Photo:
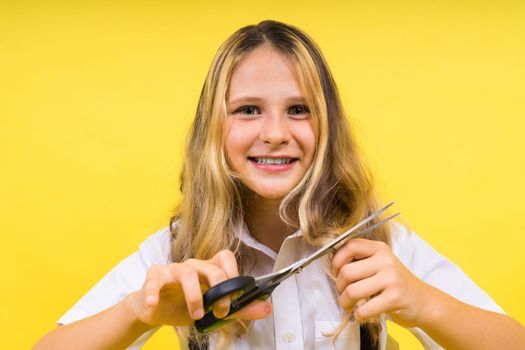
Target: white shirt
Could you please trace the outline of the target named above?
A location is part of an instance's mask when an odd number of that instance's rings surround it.
[[[315,261],[298,274],[291,277],[281,283],[272,294],[273,314],[265,319],[255,321],[252,330],[246,337],[234,340],[231,349],[264,349],[273,348],[278,350],[291,349],[334,349],[333,338],[322,335],[337,329],[342,314],[332,283],[326,275],[320,261]],[[153,234],[140,245],[139,250],[122,261],[89,291],[65,314],[56,323],[67,324],[87,317],[102,311],[121,301],[130,293],[142,287],[148,268],[154,264],[170,264],[170,232],[167,226]],[[502,309],[459,268],[440,254],[413,232],[408,232],[404,226],[394,224],[391,231],[391,243],[392,251],[411,272],[425,282],[468,304],[492,311],[503,313]],[[256,241],[245,228],[241,236],[243,243],[251,249],[256,262],[247,274],[257,276],[278,270],[310,254],[314,249],[305,242],[300,231],[286,238],[278,253]],[[359,325],[355,322],[350,322],[340,335],[335,345],[337,349],[360,350]],[[418,328],[410,329],[427,350],[443,349]],[[128,349],[140,349],[146,341],[159,327],[146,333],[135,341]],[[380,350],[387,350],[387,338],[386,323],[383,316],[380,337]],[[213,349],[216,341],[212,335],[209,348]],[[182,349],[187,348],[184,340],[180,339]]]

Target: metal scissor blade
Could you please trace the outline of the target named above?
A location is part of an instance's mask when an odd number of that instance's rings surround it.
[[[347,238],[354,238],[358,236],[369,232],[382,225],[382,224],[398,215],[398,213],[383,220],[362,231],[361,231],[350,237],[353,232],[372,220],[378,216],[395,203],[395,200],[384,207],[375,212],[371,215],[364,219],[342,234],[309,256],[302,259],[297,262],[278,271],[257,277],[255,279],[256,284],[264,283],[269,280],[281,281],[287,278],[289,274],[292,274],[303,268],[327,252],[331,248]]]
[[[359,222],[348,230],[340,235],[336,238],[319,249],[315,252],[309,256],[304,258],[297,262],[292,265],[292,269],[301,268],[307,265],[312,261],[323,255],[331,248],[347,238],[354,232],[358,229],[377,217],[381,214],[387,209],[395,203],[395,200],[384,207],[378,210],[364,219]],[[393,216],[382,221],[381,224],[390,219],[394,217]],[[376,224],[375,227],[380,226]],[[363,234],[361,231],[359,234]]]
[[[325,254],[333,247],[344,240],[352,239],[370,232],[397,216],[401,214],[399,212],[395,214],[388,217],[361,231],[352,233],[355,229],[353,228],[347,231],[343,234],[315,252],[309,256],[293,264],[290,269],[289,273],[294,273],[298,272],[303,268],[307,266],[312,262],[319,258]]]
[[[281,277],[281,275],[286,275],[290,273],[293,267],[293,265],[284,268],[278,271],[263,275],[254,278],[257,285],[264,283],[267,281],[271,280],[275,280]]]

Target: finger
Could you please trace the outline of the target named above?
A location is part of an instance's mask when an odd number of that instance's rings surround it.
[[[160,291],[165,282],[165,275],[163,271],[162,271],[164,267],[160,265],[152,265],[148,271],[146,279],[143,286],[144,296],[144,304],[148,307],[155,307],[158,303]]]
[[[226,274],[227,279],[230,279],[239,276],[237,261],[234,253],[229,250],[223,250],[214,255],[214,256],[210,261],[211,263],[216,265],[223,270]],[[236,293],[234,293],[227,298],[223,298],[216,302],[213,311],[216,316],[220,318],[224,317],[228,314],[230,306],[231,298],[235,296]]]
[[[171,269],[172,273],[179,280],[182,287],[189,315],[194,319],[201,319],[204,315],[203,301],[199,278],[197,271],[191,266],[187,264],[180,264],[172,268]]]
[[[366,240],[368,239],[355,238],[347,242],[341,247],[337,251],[334,256],[332,260],[332,273],[336,276],[338,275],[340,270],[343,265],[354,260],[358,260],[367,258],[372,256],[378,251],[383,249],[388,246],[384,243],[379,241]]]
[[[223,250],[214,255],[215,256],[209,261],[222,269],[226,274],[228,279],[230,279],[239,276],[237,261],[234,253],[228,250]]]
[[[230,307],[231,299],[229,295],[218,300],[213,304],[212,308],[213,314],[214,314],[216,318],[223,318],[228,315]]]
[[[360,281],[359,281],[347,286],[339,296],[339,302],[342,308],[349,310],[356,304],[358,300],[368,298],[380,293],[386,288],[385,282],[378,278],[378,274],[371,277]]]
[[[397,307],[387,291],[382,293],[366,301],[366,302],[354,309],[354,316],[355,320],[361,323],[365,322],[371,318],[378,316],[384,313],[389,313],[395,311]]]
[[[195,259],[189,259],[183,263],[193,267],[197,271],[198,275],[202,277],[206,280],[208,285],[211,287],[225,281],[228,277],[225,271],[221,268],[209,262]],[[225,296],[214,303],[212,308],[214,315],[218,318],[223,318],[228,314],[230,306],[231,301],[230,296]]]
[[[372,276],[376,274],[380,268],[380,264],[374,256],[367,259],[360,260],[345,264],[340,268],[339,273],[336,277],[336,288],[339,294],[349,285],[356,282]]]
[[[229,319],[236,319],[255,320],[265,318],[271,314],[273,307],[271,303],[267,301],[256,300],[240,310],[227,317]]]
[[[211,287],[228,279],[227,273],[220,267],[208,261],[201,260],[195,259],[189,259],[183,262],[183,264],[191,266],[198,273],[200,277],[204,278],[207,285]]]

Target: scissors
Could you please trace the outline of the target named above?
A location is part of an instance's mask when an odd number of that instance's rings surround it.
[[[226,317],[238,311],[252,302],[256,300],[264,300],[268,299],[275,288],[284,280],[293,275],[301,272],[303,268],[327,253],[340,242],[368,233],[400,214],[399,212],[368,227],[361,231],[357,232],[356,231],[377,217],[396,202],[394,201],[367,217],[345,232],[312,254],[276,272],[257,277],[247,276],[241,276],[226,280],[218,284],[207,290],[203,296],[204,308],[206,312],[203,318],[195,321],[195,326],[198,331],[202,333],[213,331],[235,320],[234,319],[216,318],[211,309],[212,304],[220,299],[233,293],[237,293],[237,297],[232,300],[229,311]]]

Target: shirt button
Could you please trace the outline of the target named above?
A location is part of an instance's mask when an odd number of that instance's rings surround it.
[[[295,336],[294,333],[290,332],[284,332],[282,336],[282,340],[287,343],[293,342],[295,340]]]

